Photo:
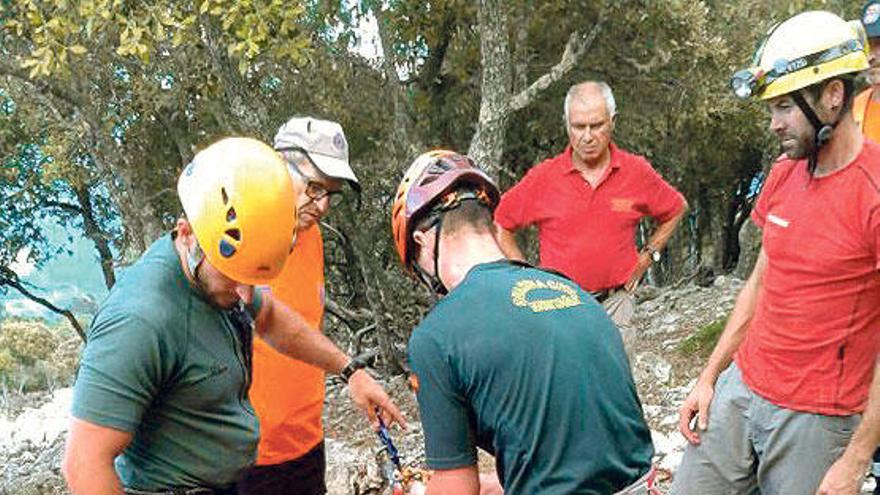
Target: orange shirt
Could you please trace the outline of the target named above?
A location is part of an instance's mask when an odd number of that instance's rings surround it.
[[[874,92],[873,88],[869,88],[856,96],[853,105],[854,118],[859,124],[862,131],[865,136],[874,141],[880,143],[880,101],[871,100]]]
[[[324,372],[317,368],[285,356],[276,351],[260,338],[253,341],[253,381],[250,391],[250,398],[260,422],[260,436],[257,465],[276,464],[298,458],[316,446],[323,438],[322,415],[325,387]],[[324,305],[323,244],[320,229],[315,226],[298,233],[295,247],[278,278],[270,287],[274,297],[299,313],[316,331],[320,331]]]

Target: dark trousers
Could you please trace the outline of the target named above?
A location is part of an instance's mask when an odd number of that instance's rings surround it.
[[[325,475],[326,462],[323,441],[313,449],[299,458],[279,464],[254,466],[247,471],[237,485],[239,495],[322,495],[326,494]]]

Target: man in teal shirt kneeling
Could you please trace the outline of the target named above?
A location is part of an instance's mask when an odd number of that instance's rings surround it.
[[[560,275],[506,260],[495,240],[492,212],[500,197],[496,186],[469,158],[449,151],[433,151],[420,156],[408,170],[399,186],[392,209],[392,225],[397,250],[407,271],[441,294],[445,294],[412,334],[408,349],[425,437],[427,464],[435,471],[428,486],[428,493],[478,494],[482,488],[477,469],[477,446],[495,456],[499,479],[506,494],[653,494],[652,446],[620,335],[600,305],[576,284]]]

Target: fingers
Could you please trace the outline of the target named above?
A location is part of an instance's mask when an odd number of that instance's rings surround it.
[[[698,428],[703,431],[708,428],[709,418],[709,408],[711,401],[711,397],[704,397],[699,401],[698,424]]]
[[[690,443],[697,446],[700,442],[699,434],[690,427],[693,420],[695,413],[694,409],[685,403],[680,410],[679,415],[679,431],[688,441]]]
[[[374,431],[378,431],[380,426],[379,427],[379,422],[377,417],[377,413],[375,411],[373,407],[368,404],[365,410],[366,413],[371,426]]]
[[[385,392],[380,389],[384,397],[378,406],[382,409],[383,417],[386,421],[386,425],[390,425],[396,423],[403,429],[407,429],[408,425],[406,420],[401,411]]]

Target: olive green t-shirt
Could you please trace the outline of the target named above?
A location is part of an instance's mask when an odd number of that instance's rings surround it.
[[[476,446],[495,455],[498,473],[506,494],[611,494],[627,486],[649,471],[653,448],[619,332],[598,303],[570,280],[541,270],[505,262],[478,264],[425,318],[413,332],[408,349],[425,436],[427,463],[432,469],[452,469],[476,464]]]
[[[254,462],[258,437],[258,422],[247,396],[249,350],[246,344],[248,335],[239,332],[228,311],[221,311],[209,305],[185,277],[171,237],[165,236],[154,243],[137,263],[128,269],[101,306],[90,328],[74,390],[72,414],[79,419],[134,434],[132,442],[116,460],[116,470],[125,487],[150,490],[184,487],[218,487],[234,482],[243,470]]]

